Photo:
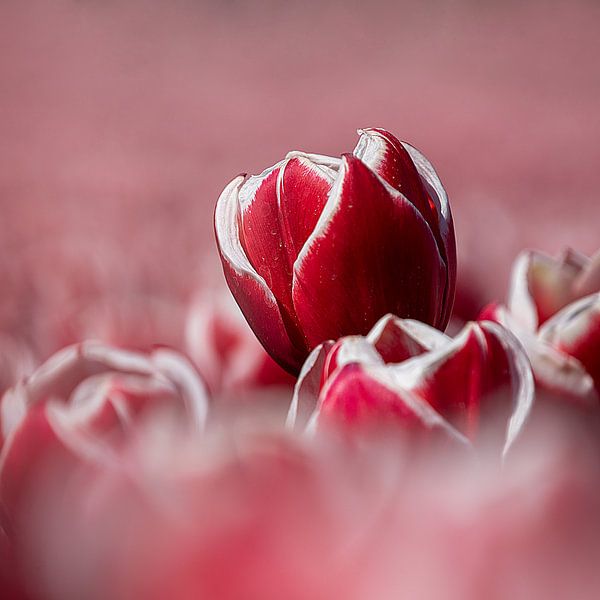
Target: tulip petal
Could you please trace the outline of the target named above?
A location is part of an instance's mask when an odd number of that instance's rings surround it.
[[[318,425],[329,422],[339,423],[346,427],[374,427],[400,426],[404,430],[420,432],[442,432],[455,441],[468,445],[466,439],[426,402],[408,390],[396,386],[388,379],[388,369],[384,366],[365,366],[354,363],[349,364],[338,370],[325,387],[321,395],[319,411],[316,417]]]
[[[417,209],[428,223],[434,233],[439,229],[438,219],[433,207],[430,202],[422,180],[408,152],[397,138],[385,130],[376,128],[358,130],[360,137],[353,154],[395,189],[401,192]]]
[[[503,454],[508,452],[524,427],[533,407],[535,392],[534,381],[530,363],[523,347],[515,336],[508,330],[495,323],[485,322],[479,324],[485,334],[488,347],[488,356],[492,365],[490,378],[488,385],[493,391],[501,382],[496,379],[498,372],[496,364],[507,362],[510,379],[510,384],[512,395],[512,403],[511,412],[507,425]]]
[[[72,455],[69,449],[62,443],[48,419],[45,406],[39,405],[29,411],[22,421],[22,425],[12,432],[7,439],[0,455],[0,497],[2,498],[0,518],[11,520],[15,518],[24,499],[30,499],[29,495],[36,491],[35,486],[39,484],[42,469],[55,465],[57,461],[70,460],[76,460]]]
[[[278,302],[289,337],[298,348],[305,349],[305,341],[297,322],[292,299],[292,270],[295,259],[315,226],[326,202],[333,178],[327,170],[303,157],[299,156],[282,161],[259,176],[252,177],[240,188],[239,201],[241,214],[242,240],[246,255],[258,274],[264,279]]]
[[[231,182],[225,189],[218,200],[215,213],[215,233],[226,280],[232,293],[250,326],[265,348],[278,363],[291,372],[297,372],[302,365],[304,352],[294,347],[287,331],[278,302],[262,276],[258,274],[248,259],[240,241],[238,193],[244,178],[240,176]]]
[[[457,264],[456,243],[453,220],[448,197],[439,177],[433,166],[421,152],[406,142],[401,143],[409,154],[421,177],[429,197],[430,203],[434,209],[437,217],[439,237],[435,237],[442,240],[441,256],[447,266],[447,283],[444,298],[444,305],[445,309],[439,324],[437,325],[440,329],[444,329],[449,321],[453,306],[455,294]]]
[[[514,264],[511,279],[508,301],[509,310],[521,324],[525,328],[530,331],[534,331],[557,312],[571,302],[576,299],[575,284],[590,260],[572,251],[567,251],[558,259],[554,259],[544,254],[533,251],[524,251],[517,258]]]
[[[445,268],[430,228],[412,204],[399,193],[389,188],[357,158],[346,155],[317,226],[307,241],[294,264],[293,299],[297,315],[310,346],[314,346],[326,339],[336,339],[347,334],[366,334],[379,318],[389,312],[434,324],[438,322],[445,282]],[[350,292],[354,300],[350,303],[347,297]]]
[[[587,406],[595,406],[599,399],[594,387],[594,382],[584,367],[576,358],[558,350],[545,340],[521,327],[504,306],[494,304],[484,308],[478,320],[488,320],[498,323],[516,335],[526,352],[530,362],[537,384],[563,398],[568,398]]]
[[[574,289],[577,296],[579,297],[583,297],[600,291],[600,250],[592,257],[586,265],[575,283]]]
[[[443,328],[449,319],[455,292],[454,281],[456,274],[456,253],[452,220],[446,194],[431,164],[414,148],[401,142],[389,132],[383,129],[367,129],[358,131],[360,138],[353,154],[359,158],[395,189],[401,192],[419,211],[429,225],[438,245],[442,259],[449,268],[447,286],[444,303],[445,309],[438,325]],[[411,155],[415,156],[423,174],[418,169]],[[442,215],[442,202],[444,211]]]
[[[290,236],[283,233],[281,214],[279,207],[278,192],[281,187],[280,175],[286,161],[282,161],[259,175],[250,177],[239,190],[238,198],[240,213],[240,239],[244,252],[255,271],[265,282],[278,304],[287,333],[293,344],[301,348],[304,344],[301,333],[297,325],[291,298],[292,264],[286,246]]]
[[[186,408],[190,423],[199,431],[204,427],[208,412],[208,392],[206,387],[197,372],[188,360],[179,353],[167,348],[161,348],[152,352],[151,359],[156,369],[174,384]]]
[[[298,155],[285,161],[279,172],[277,183],[277,191],[283,246],[288,256],[288,262],[290,277],[290,292],[291,290],[291,271],[294,263],[300,251],[315,227],[327,200],[335,175],[331,170],[323,168],[304,157]]]
[[[486,374],[484,370],[485,356],[485,339],[481,330],[475,324],[466,327],[456,339],[440,351],[425,356],[419,365],[418,358],[413,360],[410,364],[421,367],[416,379],[411,387],[446,419],[470,438],[475,437],[478,426],[481,395],[485,387]]]
[[[316,407],[323,378],[323,370],[326,358],[334,343],[331,341],[326,341],[312,350],[302,367],[295,386],[292,400],[286,421],[286,426],[293,429],[306,427],[310,417]]]
[[[569,305],[544,324],[540,330],[540,338],[559,350],[578,360],[593,379],[597,389],[600,394],[600,292],[586,297]]]
[[[390,365],[385,368],[390,387],[410,391],[427,402],[452,425],[472,440],[478,439],[482,427],[488,432],[488,417],[497,424],[499,417],[508,422],[504,444],[504,452],[508,451],[530,411],[534,392],[532,375],[527,358],[516,338],[506,330],[492,323],[485,322],[480,324],[469,324],[453,341],[437,350],[421,355],[397,365]],[[510,386],[510,394],[505,388]]]
[[[421,354],[441,347],[449,343],[451,339],[440,331],[421,322],[409,319],[402,319],[388,314],[380,319],[368,334],[367,339],[374,347],[386,363],[398,363]]]

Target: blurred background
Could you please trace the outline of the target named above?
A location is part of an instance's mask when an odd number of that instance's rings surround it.
[[[599,5],[594,2],[369,1],[337,0],[270,1],[4,0],[0,6],[0,268],[0,323],[3,342],[43,358],[64,344],[89,335],[136,346],[157,342],[180,345],[189,304],[198,290],[221,279],[212,230],[212,210],[221,189],[239,172],[258,173],[293,149],[338,155],[354,148],[357,127],[384,127],[421,149],[435,165],[449,193],[456,221],[459,262],[457,312],[462,319],[474,316],[485,301],[504,298],[511,261],[524,246],[555,253],[567,244],[592,254],[599,244],[600,124]]]

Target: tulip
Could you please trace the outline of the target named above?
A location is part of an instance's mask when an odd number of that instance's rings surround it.
[[[507,453],[521,432],[530,413],[534,397],[534,386],[529,362],[520,344],[510,332],[493,322],[470,323],[453,339],[425,324],[388,315],[380,320],[366,337],[349,336],[334,342],[328,341],[315,348],[308,358],[298,379],[288,417],[288,425],[319,429],[323,423],[333,422],[346,428],[390,426],[444,435],[470,446],[498,439],[498,423],[502,425],[500,444],[503,454]]]
[[[216,204],[215,232],[226,280],[249,324],[270,355],[287,370],[296,374],[311,350],[325,340],[352,334],[365,334],[386,312],[419,320],[443,330],[448,322],[454,296],[456,268],[456,252],[452,218],[447,196],[433,167],[419,151],[382,129],[363,130],[354,152],[338,158],[294,152],[256,177],[239,176],[226,187]]]
[[[600,252],[592,259],[571,250],[567,250],[556,259],[535,251],[523,251],[516,260],[513,267],[507,305],[493,304],[484,309],[482,316],[500,323],[511,330],[521,340],[529,355],[538,384],[544,389],[587,405],[596,406],[600,392]]]
[[[44,473],[52,463],[70,464],[118,462],[120,448],[132,435],[139,423],[144,423],[153,417],[168,415],[195,429],[201,428],[206,417],[208,402],[204,385],[189,362],[176,352],[168,349],[158,349],[149,355],[114,348],[95,342],[86,342],[60,350],[29,377],[7,391],[0,401],[0,501],[5,517],[12,519],[44,480]]]
[[[259,343],[227,289],[209,290],[205,288],[198,292],[190,304],[185,324],[185,343],[186,353],[191,359],[210,389],[213,399],[218,395],[221,401],[224,397],[239,396],[243,390],[257,390],[268,386],[285,388],[286,392],[293,384],[293,378],[274,362]]]

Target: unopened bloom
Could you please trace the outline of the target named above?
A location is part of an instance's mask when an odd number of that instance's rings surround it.
[[[482,316],[496,321],[511,329],[522,342],[528,353],[538,382],[545,389],[571,398],[593,403],[597,402],[600,389],[600,252],[591,259],[570,249],[556,259],[535,251],[523,251],[516,260],[513,267],[507,305],[491,305],[483,311]]]
[[[265,351],[248,325],[233,298],[226,288],[212,289],[204,289],[199,290],[190,305],[185,324],[185,343],[187,353],[209,387],[213,398],[218,395],[220,399],[237,395],[244,390],[260,389],[269,386],[283,387],[286,391],[293,385],[293,378],[278,365],[274,361]]]
[[[354,152],[338,158],[295,152],[257,176],[236,178],[225,188],[217,203],[215,215],[216,237],[227,282],[248,322],[265,348],[287,370],[297,373],[310,351],[322,341],[352,334],[364,334],[386,313],[413,318],[443,330],[448,321],[454,296],[456,264],[456,253],[452,218],[447,196],[433,167],[420,152],[381,129],[362,130]]]
[[[202,428],[206,417],[208,402],[204,384],[190,363],[181,355],[169,349],[158,349],[149,354],[126,351],[95,342],[86,342],[60,350],[28,377],[7,391],[0,400],[0,503],[4,513],[0,516],[12,519],[31,498],[44,480],[49,465],[56,462],[77,464],[83,462],[99,463],[118,462],[120,449],[140,424],[157,417],[179,420],[192,429]]]
[[[453,339],[425,324],[388,315],[378,322],[366,337],[348,336],[335,342],[327,342],[315,348],[305,363],[297,383],[288,419],[288,424],[313,427],[332,421],[345,427],[388,426],[444,434],[469,445],[473,443],[498,444],[506,453],[522,429],[532,407],[534,388],[529,363],[522,347],[511,333],[497,324],[489,322],[470,323]]]

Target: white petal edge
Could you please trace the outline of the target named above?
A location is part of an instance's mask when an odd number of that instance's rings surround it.
[[[436,205],[437,213],[441,216],[440,227],[440,232],[444,241],[448,238],[452,222],[453,221],[447,194],[435,169],[425,156],[417,149],[406,142],[401,142],[402,145],[409,154],[419,173],[435,191],[437,198],[432,199]]]
[[[589,294],[600,291],[600,251],[598,251],[585,265],[582,272],[575,283],[574,290],[578,295]]]
[[[409,388],[399,384],[395,376],[393,367],[388,365],[360,365],[366,375],[393,393],[399,395],[403,401],[408,407],[429,429],[440,428],[446,432],[456,441],[468,448],[472,447],[471,442],[445,419],[429,404],[424,400],[420,398]],[[318,418],[319,409],[317,409],[311,418],[307,430],[312,431],[316,426]],[[333,385],[333,376],[331,379]]]
[[[587,324],[587,320],[600,312],[600,291],[580,299],[568,305],[557,313],[540,327],[539,332],[539,338],[553,345],[556,342],[559,334],[564,334],[567,330],[569,335],[563,338],[568,342],[577,338],[585,331]]]
[[[480,327],[492,333],[502,345],[509,359],[509,365],[513,398],[513,411],[507,425],[505,443],[502,454],[504,458],[510,450],[521,431],[531,412],[535,397],[535,386],[530,362],[523,347],[515,335],[502,326],[490,321],[484,321],[480,323]]]
[[[173,383],[180,394],[193,420],[193,424],[198,431],[203,429],[207,418],[209,402],[207,389],[196,370],[188,360],[176,351],[164,347],[153,352],[151,356],[152,362],[157,369],[161,373]]]
[[[436,350],[445,346],[452,342],[451,338],[439,330],[419,321],[412,319],[403,319],[391,314],[388,314],[379,319],[368,334],[366,339],[375,347],[385,331],[390,325],[402,331],[429,351]]]
[[[342,159],[338,157],[333,157],[312,153],[308,153],[300,151],[291,151],[286,154],[286,159],[299,158],[303,158],[313,163],[322,167],[326,167],[326,172],[332,174],[332,178],[334,178],[342,163]]]
[[[305,361],[303,365],[295,385],[292,399],[286,420],[286,428],[293,429],[305,427],[309,419],[310,414],[315,410],[318,402],[320,382],[322,371],[326,357],[334,343],[333,341],[326,341],[313,349]]]
[[[359,139],[353,151],[354,156],[369,165],[372,170],[379,169],[385,156],[385,152],[383,150],[389,142],[385,137],[374,128],[357,129]]]
[[[513,264],[510,277],[510,282],[507,301],[507,307],[511,314],[525,330],[532,333],[536,331],[538,326],[538,322],[537,309],[529,290],[528,275],[533,257],[540,254],[530,250],[525,250],[518,255]]]
[[[552,391],[565,394],[569,397],[573,397],[585,404],[591,406],[598,402],[598,398],[592,378],[578,360],[554,348],[535,333],[531,333],[522,327],[517,322],[504,307],[498,306],[495,311],[495,317],[499,323],[514,334],[520,342],[528,355],[535,377],[542,385]]]
[[[237,215],[239,206],[238,199],[239,189],[245,177],[240,175],[227,185],[218,199],[215,211],[215,232],[220,251],[223,258],[237,275],[246,276],[254,280],[263,291],[265,296],[265,301],[279,313],[279,307],[273,294],[263,277],[258,274],[251,264],[242,247],[240,241]]]
[[[275,170],[280,168],[286,162],[283,160],[268,168],[258,175],[252,175],[246,178],[242,177],[242,181],[246,179],[238,190],[238,201],[242,216],[252,204],[255,198],[256,193],[262,184]]]
[[[332,220],[339,208],[343,186],[348,168],[347,160],[343,157],[338,174],[330,190],[328,198],[315,227],[313,231],[307,239],[293,265],[292,292],[292,297],[294,297],[294,289],[296,285],[296,274],[301,270],[302,264],[310,253],[311,247],[315,241],[325,235]],[[429,225],[418,210],[403,194],[392,187],[376,173],[369,169],[371,172],[390,194],[392,201],[393,201],[412,210],[415,217],[423,223],[435,242],[435,238]],[[437,255],[439,261],[441,265],[445,264],[436,243]]]

